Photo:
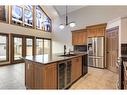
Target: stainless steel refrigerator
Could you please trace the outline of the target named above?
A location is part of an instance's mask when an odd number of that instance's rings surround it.
[[[88,38],[88,65],[94,67],[100,68],[104,68],[104,37],[90,37],[92,38]]]

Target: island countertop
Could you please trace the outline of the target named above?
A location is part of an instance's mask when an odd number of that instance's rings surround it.
[[[42,55],[28,56],[24,57],[23,59],[25,60],[32,61],[37,63],[44,64],[52,63],[65,60],[72,59],[72,58],[82,56],[88,54],[85,52],[79,52],[81,53],[77,52],[79,53],[76,52],[72,54],[75,54],[75,56],[68,56],[70,57],[64,56],[59,56],[64,54],[62,53],[52,54],[50,55],[46,54]]]

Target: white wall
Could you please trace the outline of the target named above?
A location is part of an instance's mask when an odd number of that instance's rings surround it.
[[[88,6],[83,8],[82,8],[78,10],[74,11],[70,13],[69,14],[69,20],[71,21],[75,21],[76,23],[76,27],[72,29],[73,30],[81,29],[86,27],[87,26],[96,24],[105,23],[106,23],[111,20],[117,18],[121,16],[123,16],[127,15],[127,6]],[[72,40],[71,29],[69,28],[63,29],[65,30],[60,30],[58,27],[61,22],[64,22],[65,18],[64,17],[66,16],[63,16],[59,18],[54,21],[54,25],[55,24],[53,27],[54,29],[52,37],[53,35],[53,52],[63,52],[63,48],[62,50],[64,44],[65,44],[69,47],[67,48],[72,48],[71,41],[72,43],[71,39]]]

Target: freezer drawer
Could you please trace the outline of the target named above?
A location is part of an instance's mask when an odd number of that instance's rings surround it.
[[[95,61],[96,65],[95,67],[102,68],[104,68],[104,62],[103,57],[97,57],[99,58],[95,58],[96,63]]]
[[[104,68],[104,58],[102,57],[96,57],[92,56],[94,57],[90,56],[88,58],[88,65],[91,67]]]

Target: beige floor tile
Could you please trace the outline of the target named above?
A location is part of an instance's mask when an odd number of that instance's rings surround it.
[[[117,76],[117,74],[110,71],[106,69],[102,69],[94,68],[89,67],[89,70],[87,75],[83,77],[75,83],[74,83],[70,89],[117,89],[118,74]]]

